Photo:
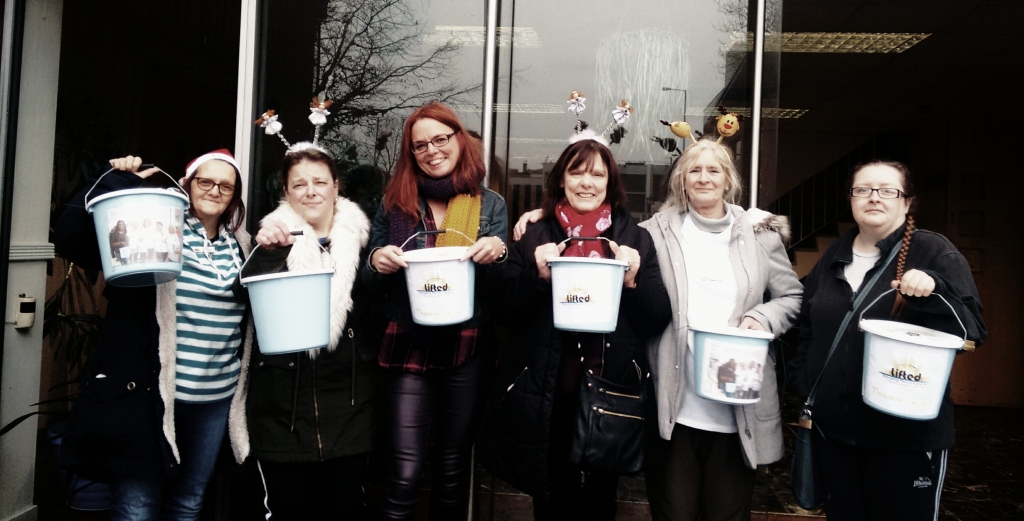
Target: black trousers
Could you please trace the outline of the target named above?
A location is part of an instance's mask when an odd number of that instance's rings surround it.
[[[847,445],[825,439],[818,433],[813,440],[812,446],[820,478],[826,493],[825,509],[829,520],[893,520],[908,521],[937,519],[939,503],[948,460],[948,450],[928,452],[872,449]]]
[[[432,371],[422,375],[396,371],[388,372],[384,382],[385,436],[381,453],[385,463],[381,515],[383,519],[412,519],[419,494],[420,478],[426,465],[431,426],[435,429],[429,513],[430,520],[465,519],[468,511],[469,483],[472,444],[478,431],[481,414],[494,364],[493,355],[481,354],[462,366],[453,369]]]
[[[556,397],[553,405],[551,433],[548,462],[549,489],[550,493],[547,499],[533,497],[534,515],[537,521],[585,520],[590,521],[614,521],[616,512],[616,496],[619,474],[599,469],[587,469],[570,462],[569,455],[572,444],[578,405],[579,393]]]
[[[259,460],[258,464],[265,488],[264,504],[269,514],[268,521],[342,520],[359,520],[365,507],[364,486],[369,454],[360,454],[318,462],[281,463]]]
[[[645,473],[646,486],[653,519],[657,521],[684,521],[700,519],[704,521],[730,521],[749,520],[755,471],[745,465],[739,434],[708,432],[676,423],[670,441],[660,439],[654,443],[654,462]]]

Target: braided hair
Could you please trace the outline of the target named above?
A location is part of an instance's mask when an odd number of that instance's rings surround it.
[[[912,236],[915,230],[914,216],[908,214],[906,220],[906,228],[902,240],[902,244],[897,259],[897,265],[895,277],[895,282],[901,281],[904,274],[905,265],[911,241]],[[907,302],[903,294],[897,291],[895,301],[889,317],[893,318],[898,317],[907,305]]]
[[[897,261],[897,269],[894,280],[898,282],[902,279],[905,269],[905,265],[913,233],[916,229],[913,214],[916,207],[915,189],[911,173],[906,164],[898,161],[878,160],[856,166],[849,177],[847,187],[849,194],[857,173],[865,168],[873,166],[886,166],[895,170],[900,174],[903,190],[903,195],[910,203],[906,218],[905,229]],[[890,314],[892,318],[899,316],[907,305],[905,297],[897,290],[895,302]]]

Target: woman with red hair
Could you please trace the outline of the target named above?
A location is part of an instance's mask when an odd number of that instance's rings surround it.
[[[464,519],[468,506],[470,455],[494,361],[491,301],[500,283],[506,254],[507,208],[501,196],[481,186],[485,175],[481,143],[467,132],[452,109],[437,102],[420,107],[408,118],[403,129],[401,153],[372,226],[370,259],[362,274],[387,294],[386,316],[390,318],[378,360],[386,370],[384,389],[385,428],[384,451],[386,461],[382,508],[383,519],[411,519],[419,494],[419,479],[425,464],[431,424],[435,427],[435,459],[432,465],[430,519]],[[408,267],[402,252],[437,246],[470,246],[463,258],[477,263],[473,318],[451,326],[424,326],[413,323],[404,273],[398,271]],[[457,232],[413,237],[419,232],[447,229],[460,231],[468,240]]]

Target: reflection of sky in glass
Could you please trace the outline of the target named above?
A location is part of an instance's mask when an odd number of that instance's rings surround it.
[[[575,120],[564,108],[571,90],[580,90],[588,97],[587,110],[580,116],[600,132],[611,122],[611,113],[621,96],[599,96],[598,47],[603,43],[640,30],[664,31],[687,43],[689,50],[688,121],[696,122],[724,85],[721,50],[737,23],[737,17],[720,12],[719,2],[711,0],[688,2],[657,0],[646,1],[568,0],[556,4],[539,0],[519,0],[515,6],[515,29],[530,28],[536,35],[538,45],[514,47],[512,98],[498,98],[498,102],[534,108],[561,105],[561,112],[538,110],[511,111],[510,165],[520,165],[525,159],[535,169],[546,156],[556,157],[564,147]],[[634,93],[628,101],[635,107],[634,117],[626,126],[629,131],[623,143],[612,147],[621,160],[661,161],[667,155],[634,128],[642,112],[654,123],[659,119],[674,120],[683,118],[683,91],[663,91],[661,87],[684,88],[680,85],[649,85],[647,90]],[[431,5],[430,17],[439,20],[438,25],[453,26],[471,25],[467,18],[481,19],[482,11],[467,14],[460,2],[440,2]],[[647,66],[652,69],[679,66],[676,62],[648,54]],[[499,49],[500,71],[509,71],[507,49]],[[631,78],[605,78],[604,83],[630,84]],[[474,62],[470,68],[460,68],[460,72],[473,76],[480,70]],[[499,140],[505,138],[505,126],[498,125]],[[631,147],[633,152],[622,158],[622,152]],[[510,20],[502,19],[501,25],[507,25]],[[662,130],[658,135],[670,135]]]
[[[636,110],[626,127],[629,131],[621,144],[612,146],[619,160],[665,162],[668,155],[649,139],[651,135],[671,136],[657,121],[683,119],[683,92],[661,88],[687,89],[687,119],[700,129],[704,112],[725,84],[721,50],[734,29],[742,29],[745,22],[734,15],[724,13],[720,6],[731,1],[702,0],[683,3],[665,0],[634,1],[566,0],[556,4],[542,0],[520,0],[515,3],[515,27],[510,27],[511,10],[505,6],[499,43],[499,98],[498,153],[504,155],[506,139],[511,138],[509,164],[520,166],[525,159],[535,169],[545,157],[555,158],[563,149],[575,123],[573,115],[564,109],[571,90],[581,90],[587,97],[587,110],[580,116],[599,132],[611,122],[611,112],[624,96]],[[410,0],[409,5],[424,32],[423,49],[454,39],[462,45],[444,77],[467,86],[480,86],[483,78],[484,4],[465,0]],[[481,91],[476,90],[455,104],[466,126],[479,131]],[[689,82],[678,59],[655,55],[679,43],[688,50]],[[652,52],[637,52],[638,60],[624,65],[630,74],[623,74],[623,45],[647,45]],[[598,49],[603,44],[613,52],[607,67],[598,67]],[[509,57],[513,52],[511,100],[507,93]],[[675,41],[651,45],[658,35]],[[506,136],[505,117],[511,117],[511,136]],[[645,30],[646,42],[639,42],[635,36]],[[597,77],[599,68],[611,71],[602,78]],[[635,91],[612,94],[613,90],[631,88]],[[517,42],[513,50],[507,46],[509,39]]]

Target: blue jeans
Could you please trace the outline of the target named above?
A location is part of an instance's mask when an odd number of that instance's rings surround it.
[[[112,509],[110,520],[115,521],[182,520],[197,520],[202,508],[205,490],[212,476],[221,445],[226,432],[228,415],[231,399],[225,399],[217,402],[205,404],[175,402],[175,428],[177,445],[181,459],[178,475],[169,479],[162,475],[144,476],[126,476],[117,478],[111,482]]]

